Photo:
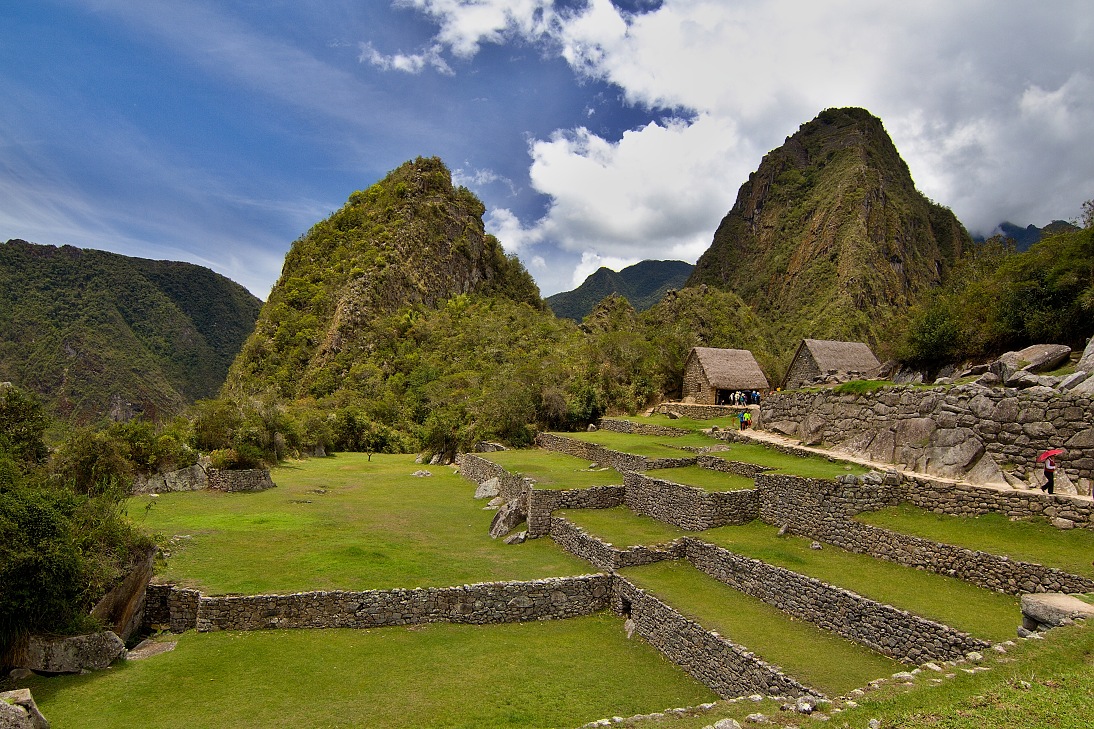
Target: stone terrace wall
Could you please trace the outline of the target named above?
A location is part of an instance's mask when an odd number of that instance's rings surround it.
[[[203,490],[209,487],[209,480],[205,470],[198,463],[187,468],[169,472],[135,477],[130,490],[131,494],[167,493],[174,492]]]
[[[634,621],[636,632],[669,659],[724,699],[755,693],[793,697],[805,695],[822,695],[784,674],[775,666],[766,663],[747,650],[689,620],[667,604],[622,578],[617,578],[614,605],[617,612],[623,612],[624,601],[629,604],[630,618]]]
[[[687,435],[691,432],[687,429],[653,424],[638,423],[627,420],[607,418],[602,418],[597,425],[602,430],[631,434],[649,435],[667,437],[679,437]]]
[[[207,469],[209,489],[230,492],[250,492],[263,491],[275,487],[268,469],[229,470],[211,468]]]
[[[480,484],[492,478],[497,478],[499,485],[499,495],[507,501],[520,497],[529,488],[524,478],[518,475],[509,473],[504,467],[477,455],[468,453],[457,454],[456,462],[459,467],[460,475],[467,479]]]
[[[919,507],[942,511],[959,501],[966,504],[966,514],[993,511],[1027,517],[1031,512],[1022,510],[1022,497],[1053,503],[1078,501],[1076,499],[1024,492],[1009,492],[980,487],[931,484],[927,478],[894,485],[853,484],[783,475],[762,474],[756,478],[761,520],[772,525],[787,525],[791,531],[852,551],[959,578],[985,588],[1010,594],[1025,592],[1084,592],[1094,590],[1094,580],[1065,573],[1055,569],[897,533],[852,521],[852,516],[919,497]]]
[[[148,584],[146,591],[143,623],[146,628],[157,628],[163,626],[175,633],[181,633],[196,626],[201,595],[200,591],[176,587],[170,584]]]
[[[774,606],[781,611],[819,626],[884,654],[915,664],[933,660],[939,661],[959,659],[970,651],[987,649],[990,644],[943,625],[800,574],[753,559],[744,557],[692,538],[686,538],[687,558],[696,568],[738,590]]]
[[[483,624],[578,617],[605,609],[609,603],[612,581],[611,576],[600,574],[517,582],[483,583],[453,587],[358,591],[329,591],[276,595],[200,597],[192,616],[188,611],[170,612],[170,624],[174,632],[196,627],[199,631],[313,628],[367,628],[440,622]],[[181,591],[189,602],[193,591]]]
[[[633,472],[624,474],[624,484],[626,488],[625,505],[637,514],[651,517],[687,530],[699,531],[729,524],[743,524],[756,518],[759,512],[759,507],[756,490],[747,490],[723,492],[708,492],[700,488],[682,485]]]
[[[651,458],[615,451],[601,446],[576,439],[547,433],[538,433],[535,444],[548,450],[565,453],[588,461],[611,466],[620,472],[633,471],[644,471],[662,468],[672,468],[696,464],[696,457],[666,458]]]
[[[554,517],[551,521],[550,537],[566,551],[578,557],[585,559],[601,569],[612,570],[649,564],[656,562],[681,558],[685,555],[685,544],[680,538],[664,545],[647,546],[641,545],[618,548],[589,533],[562,517]]]
[[[819,392],[794,391],[771,393],[763,400],[765,426],[809,441],[842,444],[870,454],[875,460],[904,463],[912,467],[935,447],[939,449],[933,456],[936,462],[953,443],[967,444],[974,438],[998,464],[1011,463],[1024,469],[1037,469],[1036,455],[1049,447],[1065,447],[1068,452],[1057,461],[1073,478],[1094,478],[1094,401],[1090,397],[1037,387],[1025,390],[990,388],[972,384],[945,388],[888,387],[868,394],[837,394],[827,389]]]
[[[757,406],[709,405],[673,402],[659,404],[655,411],[661,414],[675,413],[679,415],[697,420],[705,420],[733,416],[742,411],[752,411],[754,425],[758,424],[761,408]]]
[[[966,484],[953,484],[941,482],[928,478],[914,476],[904,480],[903,499],[923,509],[960,516],[976,516],[988,513],[998,513],[1011,517],[1022,518],[1039,515],[1054,519],[1065,519],[1080,527],[1094,529],[1094,502],[1085,498],[1061,494],[1048,494],[1037,491],[1003,491]]]
[[[624,503],[624,486],[602,486],[583,489],[558,490],[532,489],[528,492],[527,509],[527,526],[528,536],[545,536],[551,532],[552,512],[559,509],[597,509],[618,507]]]
[[[737,461],[733,461],[715,456],[702,454],[697,457],[697,465],[705,469],[740,475],[751,478],[771,469],[766,467],[755,464]]]

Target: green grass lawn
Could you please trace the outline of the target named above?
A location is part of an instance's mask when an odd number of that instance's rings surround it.
[[[1083,529],[1059,530],[1043,519],[1011,521],[1004,515],[991,513],[976,517],[963,517],[938,514],[907,505],[857,515],[856,520],[900,533],[917,536],[936,541],[1057,568],[1073,574],[1094,578],[1094,567],[1091,562],[1094,557],[1094,531]]]
[[[590,462],[565,454],[539,449],[520,449],[479,454],[480,456],[501,466],[511,473],[518,474],[537,479],[536,488],[553,489],[576,489],[607,485],[623,485],[623,476],[613,468],[599,468],[595,470],[589,470]]]
[[[87,675],[26,681],[53,729],[194,727],[390,727],[574,727],[602,717],[643,713],[715,700],[715,696],[638,638],[626,640],[621,619],[606,613],[576,619],[486,626],[431,625],[365,630],[320,630],[184,633],[174,651]]]
[[[728,639],[753,651],[765,661],[781,666],[786,673],[831,696],[840,695],[872,680],[902,670],[900,663],[803,621],[793,619],[766,603],[743,594],[700,572],[684,561],[674,561],[620,570],[623,575],[710,630],[715,630]]]
[[[755,488],[755,480],[749,477],[702,468],[697,465],[677,468],[665,469],[657,469],[646,472],[649,477],[671,481],[680,484],[698,487],[710,492],[746,490]]]
[[[375,454],[370,463],[364,454],[341,454],[335,457],[309,460],[273,470],[277,488],[258,493],[188,492],[131,498],[128,509],[136,522],[167,537],[189,535],[170,544],[171,555],[160,577],[213,594],[236,593],[253,594],[310,590],[443,586],[475,582],[581,574],[593,571],[587,563],[564,553],[549,540],[533,540],[521,545],[506,545],[487,536],[494,511],[484,511],[482,502],[472,499],[474,485],[454,474],[450,467],[425,467],[435,475],[424,479],[410,475],[419,468],[412,456]]]
[[[784,454],[760,444],[750,443],[730,443],[728,450],[715,452],[710,455],[729,460],[751,463],[768,467],[778,472],[809,478],[831,479],[844,474],[865,474],[869,469],[857,464],[830,461],[820,456],[799,456]]]
[[[563,510],[556,513],[592,534],[617,547],[626,547],[640,545],[650,546],[670,542],[679,537],[689,533],[683,530],[650,517],[637,515],[628,508],[622,506],[609,509],[587,509]]]
[[[671,427],[693,431],[699,431],[713,427],[718,427],[722,429],[737,429],[739,422],[736,417],[721,417],[704,420],[700,420],[687,417],[682,417],[674,419],[662,414],[652,414],[648,416],[641,415],[635,416],[614,416],[609,419],[624,420],[640,424],[646,424]]]
[[[555,433],[558,435],[597,444],[613,450],[644,456],[659,458],[678,458],[696,455],[687,451],[683,447],[707,447],[721,445],[721,442],[697,432],[677,437],[629,434],[603,430],[591,432]]]
[[[1022,619],[1018,597],[993,592],[956,579],[847,551],[828,545],[819,550],[809,549],[812,540],[793,536],[777,537],[777,529],[757,520],[747,525],[722,527],[703,532],[697,537],[733,552],[819,579],[827,583],[845,588],[864,596],[937,621],[984,639],[999,641],[1013,638]]]

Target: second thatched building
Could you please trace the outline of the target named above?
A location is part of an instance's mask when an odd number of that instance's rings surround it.
[[[867,344],[859,342],[849,342],[826,340],[803,339],[797,350],[781,386],[785,389],[793,389],[823,381],[828,378],[839,380],[860,379],[879,367],[880,363]]]
[[[730,394],[737,392],[766,391],[771,387],[752,354],[749,350],[696,347],[689,352],[684,365],[682,393],[685,401],[713,405],[728,403]]]

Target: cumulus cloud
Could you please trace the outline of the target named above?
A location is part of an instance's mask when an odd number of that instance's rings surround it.
[[[653,110],[684,111],[691,120],[649,125],[606,140],[582,128],[563,130],[530,145],[532,185],[552,200],[547,216],[521,229],[518,248],[533,239],[554,240],[565,249],[626,260],[662,251],[692,259],[708,245],[718,219],[761,156],[825,107],[856,105],[867,108],[883,119],[923,192],[951,207],[973,232],[989,230],[1004,219],[1041,224],[1079,208],[1094,175],[1094,149],[1084,139],[1094,120],[1093,65],[1088,40],[1094,14],[1083,0],[1056,2],[1051,13],[1017,0],[959,3],[937,0],[898,4],[853,0],[811,3],[788,0],[736,3],[719,0],[667,0],[645,12],[626,12],[607,0],[564,6],[543,0],[403,0],[438,23],[435,41],[462,58],[476,54],[483,44],[532,43],[565,59],[577,75],[616,84],[629,103]]]

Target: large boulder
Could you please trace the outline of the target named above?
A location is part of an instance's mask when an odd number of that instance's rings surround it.
[[[498,496],[500,492],[500,481],[498,477],[492,477],[479,484],[474,495],[474,499],[481,499],[486,498],[491,499]]]
[[[1088,342],[1080,359],[1076,367],[1077,370],[1084,370],[1088,372],[1094,372],[1094,336]]]
[[[91,615],[107,626],[125,642],[141,627],[146,588],[152,576],[155,551],[153,547],[135,560],[126,578],[103,597],[91,611]]]
[[[492,539],[497,539],[506,536],[521,523],[525,521],[526,516],[521,499],[514,499],[501,508],[492,520],[489,533]]]
[[[49,729],[49,723],[38,709],[29,689],[24,688],[0,693],[0,729]]]
[[[1082,384],[1090,378],[1090,373],[1085,370],[1079,370],[1067,376],[1056,386],[1059,391],[1070,391]]]
[[[1088,378],[1081,383],[1071,389],[1070,393],[1083,395],[1094,398],[1094,376]]]
[[[1065,345],[1053,344],[1036,344],[1017,351],[1008,352],[1000,356],[996,362],[1001,362],[1007,366],[1008,373],[1018,370],[1023,370],[1034,373],[1053,370],[1066,362],[1072,352],[1071,348]]]
[[[106,668],[115,660],[125,657],[126,653],[124,642],[112,631],[103,631],[98,633],[61,638],[47,638],[39,636],[32,636],[28,639],[26,647],[14,662],[20,667],[43,673],[79,673],[86,670],[97,670]]]
[[[1021,609],[1023,616],[1023,626],[1030,630],[1046,627],[1055,627],[1068,624],[1078,618],[1094,618],[1094,606],[1070,595],[1059,593],[1033,593],[1021,595]]]

